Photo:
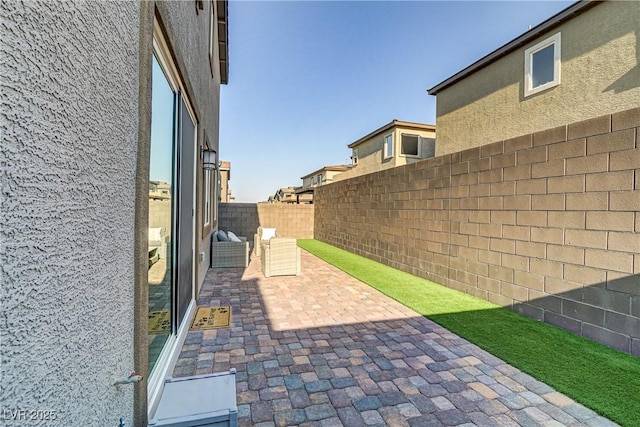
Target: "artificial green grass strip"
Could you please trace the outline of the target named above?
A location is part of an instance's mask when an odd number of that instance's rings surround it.
[[[491,303],[420,278],[315,240],[299,240],[298,245],[304,249],[473,343],[499,358],[572,398],[603,416],[624,426],[640,426],[640,359],[618,351],[555,327],[518,314]]]

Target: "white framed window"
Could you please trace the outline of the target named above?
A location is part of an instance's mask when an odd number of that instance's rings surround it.
[[[317,185],[320,186],[322,185],[323,176],[322,174],[318,174],[316,178],[317,180]]]
[[[383,158],[383,159],[387,159],[393,157],[394,150],[393,143],[393,134],[389,134],[384,137]]]
[[[526,97],[558,85],[560,84],[561,76],[561,32],[550,37],[525,50],[525,65],[524,96]]]
[[[355,165],[359,164],[358,163],[358,150],[357,148],[353,148],[352,151],[352,163]]]
[[[420,135],[402,134],[401,138],[400,155],[407,157],[420,157]]]

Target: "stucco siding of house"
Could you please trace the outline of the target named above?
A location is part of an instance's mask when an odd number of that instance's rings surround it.
[[[134,386],[114,387],[115,378],[128,374],[134,366],[134,271],[135,207],[138,116],[140,2],[0,2],[3,19],[0,28],[2,43],[0,74],[2,81],[0,124],[2,138],[1,165],[2,208],[0,212],[1,263],[0,314],[1,401],[3,411],[55,411],[54,418],[28,421],[29,425],[117,425],[120,417],[132,426]]]
[[[447,88],[437,92],[437,139],[436,154],[441,155],[479,146],[488,141],[499,141],[533,132],[543,127],[554,127],[640,106],[640,26],[640,2],[604,2],[579,15]],[[528,97],[523,97],[525,49],[561,31],[561,84]]]

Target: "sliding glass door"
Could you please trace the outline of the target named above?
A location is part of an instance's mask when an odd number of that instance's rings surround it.
[[[149,374],[153,369],[165,345],[175,330],[173,312],[175,236],[176,231],[175,220],[176,196],[174,159],[176,150],[175,141],[176,94],[167,79],[158,59],[154,55],[152,70],[152,122],[149,179],[149,257],[148,283],[149,307],[148,340],[149,344],[148,357]]]

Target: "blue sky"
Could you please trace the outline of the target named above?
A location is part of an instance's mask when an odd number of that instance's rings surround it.
[[[425,91],[452,75],[571,4],[571,1],[445,1],[365,1],[343,2],[321,1],[230,1],[229,5],[229,35],[230,67],[229,84],[221,87],[220,142],[221,159],[232,162],[230,187],[238,203],[264,201],[280,187],[302,185],[300,177],[328,165],[347,163],[350,155],[347,145],[394,119],[435,124],[435,98]]]

